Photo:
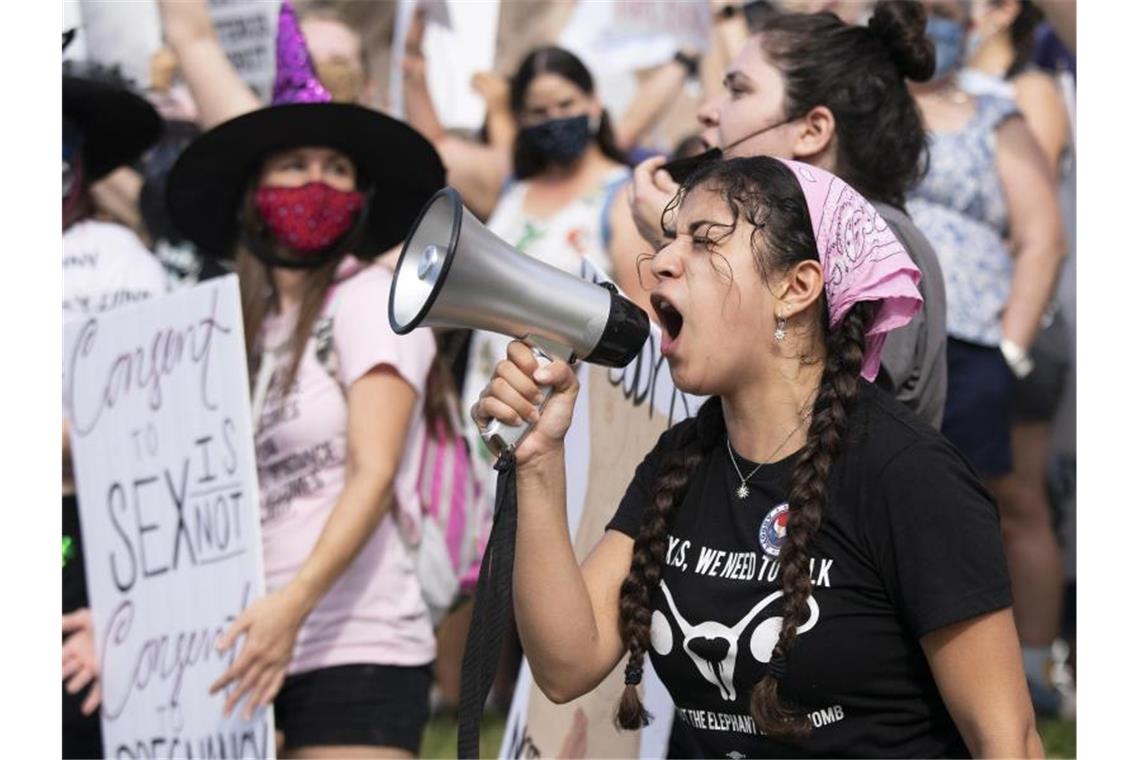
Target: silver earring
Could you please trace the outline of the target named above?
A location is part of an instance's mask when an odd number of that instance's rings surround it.
[[[787,323],[785,318],[782,315],[777,317],[776,327],[774,332],[774,336],[777,342],[783,342],[786,336],[786,329]]]

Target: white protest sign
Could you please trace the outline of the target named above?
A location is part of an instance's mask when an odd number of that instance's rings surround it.
[[[231,274],[159,299],[69,322],[64,329],[64,407],[69,421],[90,601],[101,671],[103,740],[107,758],[191,757],[272,758],[275,752],[272,715],[263,708],[247,723],[236,713],[223,717],[224,694],[209,696],[208,688],[232,662],[236,650],[219,656],[214,644],[241,611],[264,591],[257,485],[250,417],[250,405],[237,277]]]
[[[209,0],[211,17],[220,42],[227,57],[243,80],[251,87],[262,101],[269,101],[275,76],[276,46],[276,28],[281,0]]]
[[[661,330],[652,324],[650,335],[636,359],[625,368],[613,369],[581,364],[578,373],[580,387],[574,418],[565,440],[568,521],[577,558],[581,562],[601,538],[637,468],[667,427],[696,413],[704,399],[686,394],[674,386],[667,362],[660,351]],[[645,664],[643,702],[655,719],[641,731],[619,731],[614,727],[613,716],[624,685],[624,659],[599,686],[586,695],[561,706],[549,701],[536,686],[524,657],[506,725],[500,758],[537,757],[623,757],[662,758],[666,753],[673,712],[672,700],[646,657]],[[597,282],[608,281],[587,259],[583,261],[582,278]]]
[[[84,58],[107,66],[119,66],[122,73],[140,89],[149,88],[151,81],[151,58],[161,45],[161,26],[158,8],[155,2],[108,2],[104,0],[80,0],[78,14],[65,6],[65,16],[78,20],[76,43],[82,42]]]
[[[74,35],[71,41],[63,52],[63,61],[71,60],[82,61],[87,60],[86,42],[81,32],[83,21],[83,11],[79,0],[63,0],[63,32],[73,31]]]
[[[677,51],[686,46],[703,52],[707,49],[711,33],[711,14],[707,3],[688,0],[591,0],[578,3],[560,36],[559,44],[580,57],[595,77],[597,88],[610,112],[618,114],[625,112],[636,92],[637,84],[634,72],[658,66],[671,60]]]
[[[669,61],[680,47],[687,46],[703,51],[708,48],[711,22],[711,16],[707,4],[685,0],[594,0],[577,5],[561,36],[561,44],[586,57],[601,69],[636,70],[655,66]]]
[[[499,18],[499,0],[399,0],[393,40],[389,98],[395,115],[403,117],[403,82],[401,65],[407,32],[417,7],[425,13],[426,24],[422,47],[427,66],[427,84],[439,121],[444,127],[477,130],[482,127],[486,112],[485,101],[470,87],[474,74],[493,70]]]

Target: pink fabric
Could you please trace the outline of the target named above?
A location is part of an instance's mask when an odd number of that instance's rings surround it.
[[[435,344],[428,330],[417,330],[406,336],[395,336],[377,305],[387,301],[392,276],[380,266],[367,266],[347,277],[359,263],[350,257],[337,273],[345,278],[337,287],[333,337],[340,375],[338,383],[316,357],[316,340],[309,340],[294,388],[282,397],[280,386],[288,366],[288,351],[280,359],[258,425],[256,438],[265,569],[269,591],[286,585],[309,556],[345,484],[347,407],[343,389],[378,365],[392,366],[419,395],[394,484],[399,519],[418,522],[421,510],[417,482],[425,432],[421,401]],[[434,636],[411,558],[399,534],[393,513],[388,514],[338,581],[312,612],[301,630],[290,673],[352,663],[420,665],[435,658]],[[287,341],[296,317],[295,313],[268,318],[261,334],[264,346],[273,347]]]
[[[470,512],[474,505],[466,503],[466,490],[459,486],[471,478],[469,459],[463,447],[462,439],[453,439],[450,446],[437,445],[431,449],[425,436],[418,479],[420,483],[430,483],[430,503],[422,505],[425,512],[440,525],[445,545],[454,567],[461,561],[464,539],[469,529],[468,522],[476,517]],[[482,551],[469,568],[457,568],[461,590],[472,590],[478,577]],[[444,440],[448,435],[442,421],[436,421],[435,441]],[[440,505],[442,494],[450,483],[450,504]],[[447,511],[442,516],[431,511],[437,504]],[[479,536],[480,548],[486,545],[485,536]],[[420,535],[418,531],[410,534],[417,540]]]
[[[463,530],[466,520],[463,488],[453,488],[446,537],[447,544],[450,555],[454,557],[460,555]],[[452,463],[451,482],[456,485],[465,481],[467,467],[466,456],[452,456]],[[462,439],[457,439],[457,444],[462,445]],[[459,450],[452,450],[458,454]]]
[[[855,303],[866,301],[878,302],[879,306],[868,330],[862,372],[864,378],[872,382],[878,374],[882,349],[888,332],[908,323],[921,308],[923,299],[917,287],[922,275],[902,245],[870,202],[841,179],[821,169],[800,162],[779,159],[792,170],[804,193],[809,210],[825,279],[825,288],[829,309],[829,325],[833,330],[838,326]]]

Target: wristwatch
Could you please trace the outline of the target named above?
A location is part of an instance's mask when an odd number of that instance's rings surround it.
[[[716,11],[714,15],[716,20],[721,21],[728,20],[743,12],[743,5],[724,5]]]
[[[679,50],[674,55],[673,60],[683,66],[686,70],[688,77],[695,77],[698,73],[700,61],[699,55],[688,55]]]
[[[1000,350],[1007,364],[1017,379],[1023,379],[1033,372],[1035,363],[1026,351],[1008,338],[1003,338],[1000,342]]]

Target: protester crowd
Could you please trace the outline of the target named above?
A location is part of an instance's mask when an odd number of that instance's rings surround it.
[[[470,84],[487,106],[482,130],[455,130],[441,122],[423,42],[431,14],[416,10],[400,48],[400,118],[378,107],[368,32],[353,25],[336,2],[283,3],[277,31],[277,77],[270,101],[261,102],[226,57],[204,0],[157,0],[164,38],[147,83],[127,81],[109,61],[65,62],[63,72],[64,320],[139,303],[232,272],[239,276],[250,385],[267,595],[247,607],[223,640],[241,652],[216,685],[236,710],[273,705],[281,753],[355,751],[357,756],[416,756],[429,716],[458,707],[460,670],[480,552],[490,527],[495,458],[480,436],[489,390],[503,375],[510,339],[483,331],[422,329],[397,337],[383,318],[399,248],[421,207],[436,190],[450,184],[490,230],[523,253],[576,275],[586,260],[673,334],[681,330],[650,292],[670,277],[701,187],[722,189],[741,218],[760,219],[756,192],[800,192],[781,176],[833,176],[862,200],[914,274],[907,316],[877,335],[870,327],[887,313],[854,309],[831,324],[839,337],[859,328],[859,353],[876,359],[827,372],[820,392],[865,378],[909,410],[922,446],[944,435],[957,479],[930,482],[964,490],[963,522],[996,503],[1001,545],[962,527],[1007,582],[1013,619],[1032,706],[1039,717],[1075,717],[1074,613],[1058,525],[1071,517],[1073,487],[1053,429],[1073,377],[1072,318],[1057,293],[1074,251],[1061,196],[1074,174],[1074,4],[1003,0],[928,0],[924,2],[708,1],[709,37],[702,48],[679,44],[674,58],[640,74],[625,112],[611,114],[585,58],[521,28],[513,36],[526,50],[508,71],[483,71]],[[99,669],[84,578],[83,549],[66,418],[63,424],[63,742],[65,757],[101,757]],[[433,599],[404,542],[404,524],[420,525],[444,502],[463,506],[470,552],[451,547],[460,593]],[[818,444],[825,423],[800,419],[765,460],[749,458],[735,471],[746,494],[744,472]],[[659,496],[640,472],[607,533],[637,540],[641,509]],[[775,341],[799,340],[811,326],[790,295],[774,312]],[[523,647],[516,634],[504,651],[492,707],[506,710]],[[326,442],[331,455],[311,466],[321,476],[302,488],[282,460]],[[623,619],[620,653],[644,658],[650,629]],[[767,241],[796,242],[797,225],[774,211],[760,223]],[[443,455],[463,460],[445,496],[426,484]],[[664,145],[664,120],[697,88],[696,105]],[[540,661],[548,632],[528,616],[519,627]],[[700,751],[699,741],[676,732],[670,749],[681,757]],[[837,450],[818,450],[816,466],[825,481]],[[808,475],[788,469],[800,492],[811,491]],[[784,630],[777,651],[788,656],[796,635]],[[712,427],[734,426],[729,402]],[[832,482],[851,476],[836,457]],[[640,724],[623,701],[627,727]],[[916,625],[934,627],[929,609]]]

